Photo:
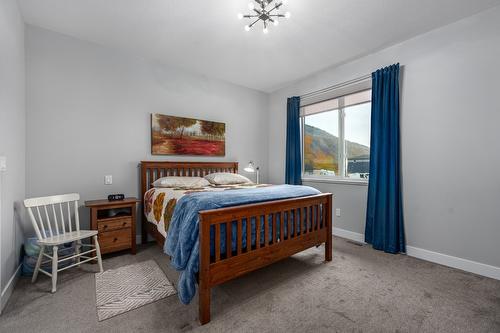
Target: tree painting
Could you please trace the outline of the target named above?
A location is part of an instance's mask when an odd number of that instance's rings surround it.
[[[201,129],[203,133],[215,135],[224,136],[225,132],[225,125],[224,123],[220,123],[204,121],[201,124]]]
[[[152,155],[192,155],[221,156],[225,156],[225,124],[216,122],[164,115],[160,114],[151,114],[152,138]]]
[[[173,133],[177,133],[180,132],[179,137],[181,140],[185,129],[190,127],[196,124],[197,120],[189,118],[176,117],[157,115],[157,120],[160,127],[162,131]]]

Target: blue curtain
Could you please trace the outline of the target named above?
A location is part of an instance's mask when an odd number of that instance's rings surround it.
[[[286,147],[286,161],[285,180],[287,184],[297,185],[301,185],[301,167],[302,163],[301,158],[300,124],[300,97],[290,97],[287,101],[287,124]]]
[[[370,153],[370,167],[365,235],[365,241],[370,244],[376,249],[391,253],[406,252],[405,244],[401,187],[400,154],[399,105],[399,63],[378,70],[372,74],[371,140]]]

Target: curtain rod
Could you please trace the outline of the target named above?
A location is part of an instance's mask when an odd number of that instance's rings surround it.
[[[320,90],[307,93],[300,96],[301,99],[309,98],[314,96],[328,92],[334,90],[350,85],[356,83],[367,80],[371,78],[371,73],[366,75],[365,75],[345,82],[328,87]]]

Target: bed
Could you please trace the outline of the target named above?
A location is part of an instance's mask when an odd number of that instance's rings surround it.
[[[210,302],[211,288],[225,282],[283,259],[314,246],[325,244],[325,261],[332,261],[332,193],[319,193],[310,195],[252,203],[214,209],[202,210],[197,213],[199,254],[197,258],[199,305],[199,320],[202,325],[210,322]],[[238,173],[238,162],[179,162],[141,161],[142,242],[146,242],[150,234],[161,247],[165,246],[165,234],[160,228],[167,228],[163,224],[158,230],[158,224],[149,222],[144,213],[146,195],[151,195],[152,184],[156,179],[168,176],[201,177],[214,172]],[[287,187],[279,187],[275,190],[258,189],[254,191],[242,190],[237,193],[255,193],[256,198],[260,194],[273,191],[286,191]],[[234,194],[224,193],[226,197]]]

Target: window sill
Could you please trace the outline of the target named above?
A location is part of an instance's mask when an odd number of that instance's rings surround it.
[[[329,178],[323,177],[325,178],[304,177],[302,180],[303,182],[320,183],[325,183],[336,184],[347,185],[368,186],[368,181],[366,180],[341,179]]]

